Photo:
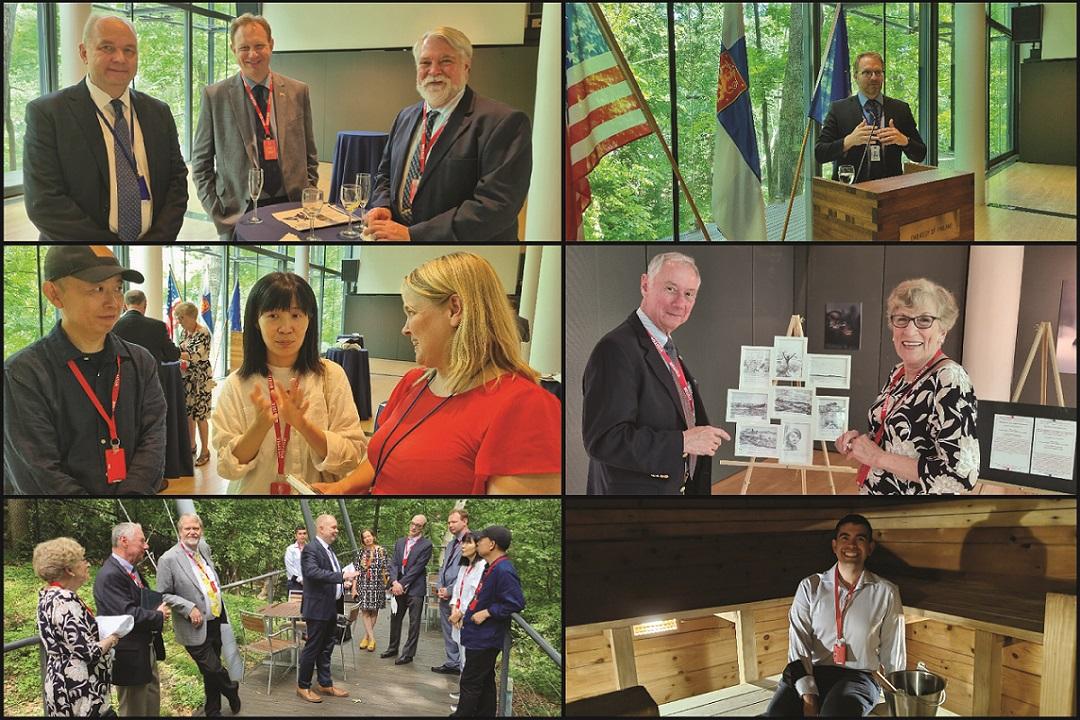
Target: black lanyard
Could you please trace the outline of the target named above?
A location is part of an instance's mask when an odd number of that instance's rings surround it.
[[[374,472],[371,489],[374,490],[376,479],[388,460],[390,455],[402,441],[448,402],[457,393],[453,393],[444,399],[425,415],[411,428],[407,431],[391,446],[381,453]],[[384,443],[384,448],[394,433],[403,423],[409,413],[432,382],[434,378],[434,373],[413,399],[395,426],[390,430]]]

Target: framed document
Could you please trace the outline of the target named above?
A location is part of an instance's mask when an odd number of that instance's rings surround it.
[[[980,478],[1015,485],[1076,495],[1076,436],[1077,410],[1074,408],[979,400],[978,405],[978,433],[981,459]]]

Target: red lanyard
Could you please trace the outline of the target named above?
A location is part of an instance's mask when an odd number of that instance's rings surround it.
[[[271,113],[273,92],[272,77],[268,80],[269,84],[268,86],[266,116],[261,112],[251,90],[246,81],[242,81],[250,101],[264,130],[265,137],[272,138],[270,121]]]
[[[271,408],[274,415],[274,424],[276,441],[277,465],[277,474],[282,477],[285,473],[285,457],[287,446],[289,442],[291,426],[286,424],[283,437],[280,424],[277,405],[274,396],[274,391],[275,387],[272,373],[268,372],[268,384]]]
[[[402,565],[403,569],[407,567],[408,558],[412,548],[418,540],[420,538],[415,538],[411,545],[407,538],[404,547],[404,553]]]
[[[507,556],[503,555],[488,566],[483,574],[474,594],[474,596],[468,607],[469,611],[474,611],[481,593],[484,583],[496,565],[506,559]]]
[[[457,592],[457,601],[454,609],[460,610],[461,602],[461,597],[463,593],[465,583],[469,575],[475,569],[475,563],[468,566],[458,585]]]
[[[94,614],[88,605],[73,591],[71,591],[76,597],[76,598],[83,607],[84,609],[89,615],[92,621],[95,617]],[[62,585],[54,581],[49,583],[49,586],[58,588],[63,589],[67,589]]]
[[[837,637],[837,643],[841,645],[845,644],[843,629],[843,615],[850,606],[856,587],[861,576],[856,580],[848,594],[845,603],[841,606],[839,598],[839,593],[841,578],[838,565],[835,570],[834,593],[834,606],[836,615]]]
[[[96,395],[73,360],[68,361],[68,366],[99,414],[104,420],[108,428],[112,447],[117,448],[120,444],[118,437],[115,415],[120,386],[120,358],[117,354],[117,370],[111,394],[112,415],[108,415]]]
[[[208,574],[202,562],[196,559],[195,555],[189,552],[186,547],[182,547],[183,551],[189,558],[200,570],[210,584],[212,592],[218,592],[215,580]]]
[[[667,353],[650,332],[649,337],[660,354],[669,369],[675,378],[681,394],[688,404],[687,408],[692,411],[694,403],[692,390],[681,367],[681,363],[673,361]],[[691,418],[687,417],[688,425]]]
[[[144,587],[144,585],[134,570],[127,572],[133,581],[140,589]]]
[[[422,120],[422,127],[419,152],[419,165],[420,173],[423,174],[430,148],[434,145],[446,127],[446,122],[429,139],[427,136],[427,124],[426,122],[429,111],[425,103],[425,107]]]

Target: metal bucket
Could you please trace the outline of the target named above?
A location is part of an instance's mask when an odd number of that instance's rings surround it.
[[[944,678],[922,669],[911,671],[899,671],[890,673],[885,677],[901,692],[895,693],[885,689],[885,699],[892,717],[936,717],[937,710],[945,701],[946,695],[945,688],[946,682]]]

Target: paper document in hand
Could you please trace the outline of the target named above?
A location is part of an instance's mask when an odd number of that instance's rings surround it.
[[[299,494],[304,495],[314,495],[319,493],[306,482],[297,478],[290,474],[286,476],[286,480],[291,487]]]
[[[104,639],[111,634],[116,634],[121,638],[127,635],[134,627],[134,618],[130,615],[118,615],[116,616],[97,616],[96,619],[98,626],[100,639]]]

